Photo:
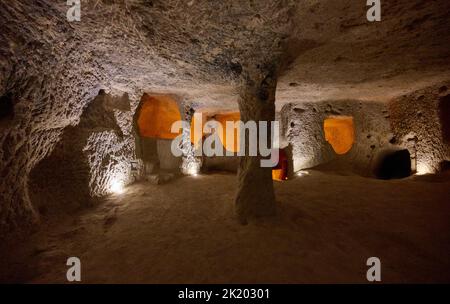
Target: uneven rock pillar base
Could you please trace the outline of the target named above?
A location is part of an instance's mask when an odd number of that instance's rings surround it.
[[[240,160],[238,174],[238,190],[235,202],[236,206],[236,212],[238,219],[242,224],[246,224],[249,219],[266,216],[274,215],[276,211],[275,197],[272,178],[272,168],[261,168],[261,157],[259,156],[249,156],[246,152],[246,156],[242,156]],[[252,121],[258,122],[263,121],[272,122],[275,118],[275,99],[276,79],[273,73],[265,73],[257,72],[249,75],[244,86],[240,92],[239,105],[241,116],[241,120],[245,123]],[[248,152],[249,142],[248,135],[245,139],[245,145]],[[270,123],[267,132],[270,139]],[[258,155],[259,155],[259,134],[258,136]]]
[[[243,224],[247,223],[248,219],[274,215],[276,212],[275,196],[273,186],[272,176],[270,168],[260,168],[260,159],[256,157],[242,157],[239,168],[238,179],[239,184],[236,199],[236,212],[239,222]]]

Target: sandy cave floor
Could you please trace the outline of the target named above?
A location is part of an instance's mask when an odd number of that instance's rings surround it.
[[[10,282],[49,283],[66,283],[67,257],[78,256],[82,264],[82,281],[86,283],[323,283],[366,282],[366,259],[373,256],[381,258],[383,282],[450,282],[450,179],[448,175],[440,178],[414,177],[403,180],[383,181],[356,176],[310,171],[310,175],[275,184],[279,209],[277,217],[252,222],[246,226],[238,224],[233,215],[233,199],[236,187],[235,175],[217,173],[192,177],[183,177],[168,184],[157,186],[145,182],[129,186],[124,194],[109,197],[104,203],[55,224],[48,224],[19,246],[1,250],[8,255],[2,259],[0,280]]]

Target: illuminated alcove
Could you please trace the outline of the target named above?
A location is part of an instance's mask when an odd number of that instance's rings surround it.
[[[145,94],[142,98],[137,121],[140,136],[148,138],[169,139],[173,139],[180,134],[178,133],[171,133],[171,127],[174,122],[182,120],[176,101],[171,97],[162,95],[152,96]]]
[[[333,149],[337,154],[341,155],[345,154],[350,151],[353,145],[355,139],[355,135],[353,117],[345,116],[337,116],[335,117],[330,117],[324,120],[324,128],[325,138],[327,142],[331,145]]]
[[[152,95],[144,94],[135,117],[136,137],[136,152],[138,157],[144,161],[147,175],[159,168],[163,170],[175,171],[179,168],[181,159],[173,155],[171,151],[171,146],[172,140],[180,134],[180,131],[172,134],[171,129],[173,123],[181,120],[181,115],[177,103],[172,97],[165,95]]]
[[[196,148],[201,143],[203,138],[207,135],[205,132],[205,124],[209,121],[214,120],[221,124],[222,128],[222,132],[219,132],[218,136],[224,148],[225,149],[234,153],[237,153],[239,150],[239,132],[238,127],[234,124],[240,120],[240,113],[238,112],[217,113],[205,112],[197,112],[194,116],[193,120],[191,124],[191,142],[195,144]],[[227,129],[227,122],[232,122],[234,127]]]

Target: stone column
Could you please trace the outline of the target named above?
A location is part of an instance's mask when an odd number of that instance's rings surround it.
[[[194,146],[191,142],[191,128],[184,128],[182,132],[182,138],[181,147],[180,147],[183,154],[182,157],[182,162],[180,170],[183,174],[190,175],[194,175],[200,172],[202,164],[202,158],[195,155],[195,150]],[[190,124],[192,120],[194,113],[193,109],[186,104],[184,107],[184,120]]]
[[[259,151],[259,129],[258,134],[258,156],[248,156],[249,138],[245,135],[245,146],[247,150],[245,156],[240,157],[238,176],[238,191],[235,201],[236,207],[236,211],[239,221],[245,225],[250,218],[266,216],[275,214],[276,208],[275,197],[272,178],[272,168],[262,168],[260,163],[261,157]],[[241,118],[244,123],[251,121],[268,121],[268,133],[270,143],[270,122],[275,119],[275,95],[277,79],[274,71],[263,71],[259,69],[252,72],[247,72],[245,81],[240,90],[239,103]]]

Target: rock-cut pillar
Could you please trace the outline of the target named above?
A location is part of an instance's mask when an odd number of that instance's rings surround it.
[[[275,214],[276,208],[275,197],[272,178],[272,168],[261,167],[261,158],[259,144],[259,134],[262,128],[258,128],[257,148],[258,152],[258,156],[250,156],[248,152],[249,148],[249,138],[245,135],[245,144],[247,151],[244,156],[240,157],[238,173],[238,189],[235,201],[235,206],[237,215],[240,222],[244,224],[251,218],[266,216]],[[270,124],[275,118],[275,94],[277,78],[274,72],[259,72],[247,74],[247,78],[240,90],[239,101],[239,105],[241,120],[245,123],[253,121],[259,124],[260,121],[268,121],[266,132],[269,138],[271,133]]]
[[[194,146],[191,142],[191,128],[183,128],[182,132],[182,139],[180,148],[182,152],[182,163],[180,168],[182,173],[188,175],[194,175],[200,172],[202,164],[202,157],[196,156],[195,154],[195,150]],[[185,105],[184,117],[184,121],[190,125],[192,123],[194,112],[194,110],[187,105]]]

